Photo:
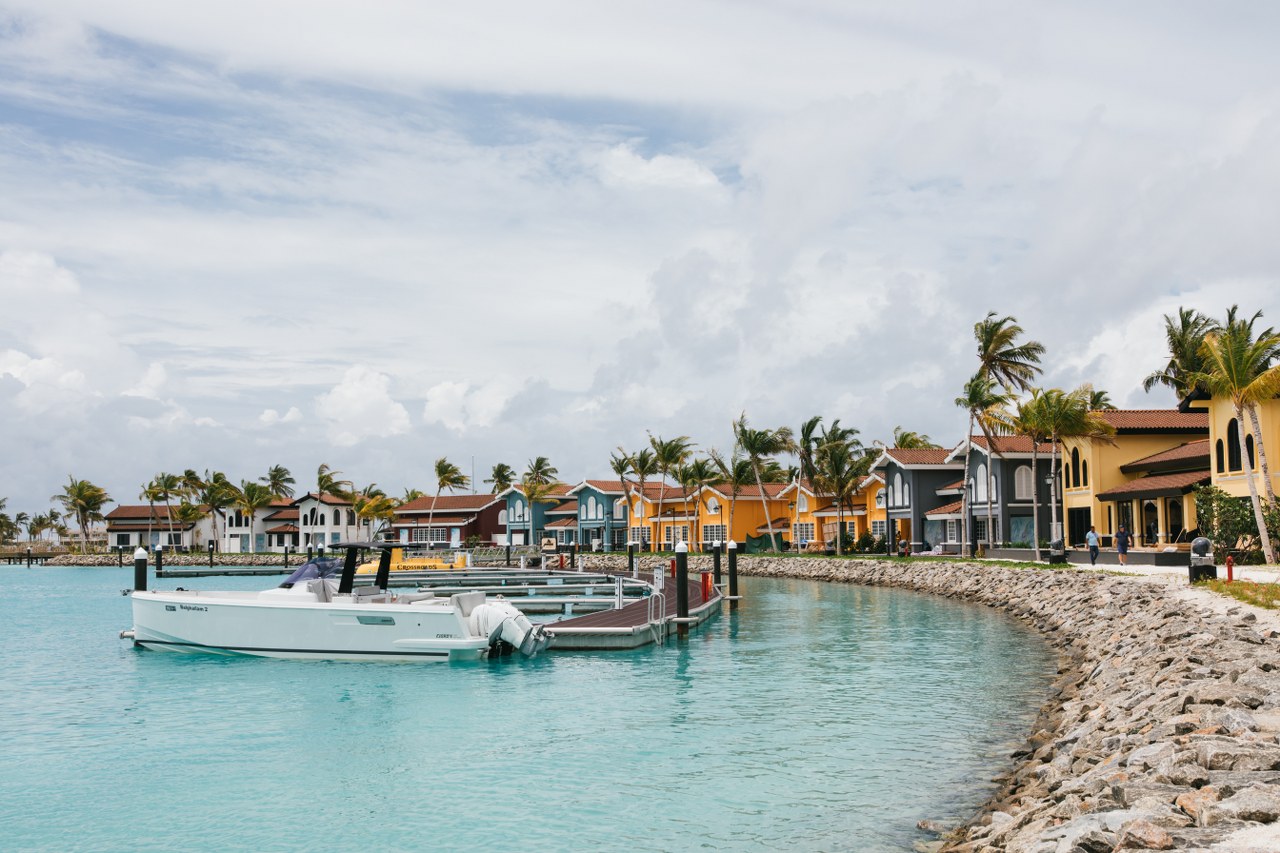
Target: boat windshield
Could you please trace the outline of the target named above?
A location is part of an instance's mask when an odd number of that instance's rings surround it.
[[[342,560],[335,558],[315,558],[298,567],[279,587],[287,589],[298,583],[317,578],[332,578],[338,575],[342,567]]]

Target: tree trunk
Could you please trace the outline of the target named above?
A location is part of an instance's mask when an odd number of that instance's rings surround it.
[[[1058,437],[1055,433],[1051,438],[1050,492],[1051,507],[1049,536],[1053,537],[1054,527],[1057,522],[1057,471]]]
[[[1039,542],[1038,497],[1038,440],[1033,436],[1032,441],[1033,446],[1032,455],[1032,493],[1033,515],[1033,540],[1034,558],[1037,563],[1041,560],[1041,554]]]
[[[433,542],[432,537],[434,512],[435,506],[438,501],[441,489],[440,491],[439,487],[428,514],[428,551],[433,550]]]
[[[762,483],[758,465],[753,463],[753,470],[763,507],[764,507],[771,546],[774,553],[778,552],[778,546],[776,536],[773,529],[770,510],[767,502]]]
[[[77,514],[77,520],[79,527],[82,551],[82,555],[87,554],[87,528],[88,520],[86,515]]]
[[[1248,407],[1259,468],[1263,476],[1263,481],[1268,502],[1273,508],[1276,503],[1276,497],[1265,453],[1257,408],[1257,404],[1250,404]]]
[[[994,464],[994,445],[989,437],[988,441],[991,445],[987,460],[987,537],[988,553],[995,543],[995,538],[993,534],[993,504],[994,478],[993,474]]]
[[[969,486],[970,474],[970,461],[972,437],[974,418],[971,411],[969,421],[969,427],[966,439],[966,447],[962,485],[962,496],[963,550],[964,556],[969,557],[973,556],[970,516]],[[886,497],[886,536],[888,529],[888,501]],[[884,488],[888,488],[887,481]]]
[[[731,500],[729,518],[729,527],[726,533],[726,539],[733,542],[734,520],[734,515],[736,507],[736,503],[738,492],[736,488],[731,494]]]
[[[1246,478],[1248,484],[1251,501],[1266,563],[1270,565],[1276,563],[1269,534],[1265,522],[1255,479],[1251,470]],[[1237,435],[1242,461],[1247,466],[1248,461],[1244,430],[1238,430]],[[1242,422],[1244,416],[1242,407],[1239,403],[1235,403],[1235,413],[1238,422]]]
[[[837,501],[837,527],[835,543],[837,556],[842,556],[843,519],[843,500],[838,498]]]

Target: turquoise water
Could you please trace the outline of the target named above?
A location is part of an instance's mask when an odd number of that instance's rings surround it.
[[[136,650],[116,635],[129,624],[130,570],[0,568],[8,589],[0,605],[0,846],[7,850],[723,850],[909,850],[919,818],[961,820],[990,793],[989,779],[1030,725],[1054,666],[1045,644],[1028,629],[990,609],[907,592],[802,582],[745,579],[743,608],[702,628],[685,644],[625,653],[580,653],[467,664],[326,663],[190,656]],[[183,580],[186,587],[264,588],[273,578]]]

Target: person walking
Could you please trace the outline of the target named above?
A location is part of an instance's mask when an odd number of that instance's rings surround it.
[[[1096,528],[1091,526],[1086,536],[1091,566],[1095,566],[1099,553],[1099,538],[1096,532]]]
[[[1132,536],[1127,531],[1125,526],[1121,524],[1115,538],[1119,564],[1123,566],[1127,564],[1127,553],[1129,548],[1132,543]]]

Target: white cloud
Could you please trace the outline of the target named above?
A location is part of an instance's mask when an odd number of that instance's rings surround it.
[[[491,426],[502,412],[515,389],[504,381],[493,381],[477,387],[468,382],[446,381],[433,386],[427,392],[423,412],[424,423],[438,423],[455,432],[460,432],[472,428],[482,428]]]
[[[302,418],[302,412],[295,406],[290,408],[282,415],[275,409],[268,408],[264,410],[259,417],[258,421],[264,425],[270,426],[277,424],[292,423],[299,422]]]
[[[146,372],[136,385],[122,392],[123,394],[153,399],[158,399],[159,395],[167,380],[167,371],[162,363],[157,362],[149,365]]]
[[[719,181],[711,171],[689,158],[662,154],[646,159],[623,143],[609,149],[601,155],[599,165],[601,179],[608,185],[663,187],[675,189],[698,189],[719,188]]]
[[[317,417],[327,424],[329,439],[339,447],[351,446],[370,438],[400,435],[409,431],[410,421],[406,408],[391,397],[389,392],[391,381],[387,375],[362,366],[355,366],[346,370],[341,381],[327,392],[317,397],[315,409]]]
[[[83,401],[93,393],[87,384],[85,375],[81,371],[64,366],[52,358],[33,358],[25,353],[10,349],[0,352],[0,376],[11,376],[25,387],[14,399],[24,411],[34,415],[44,414],[55,408]]]

